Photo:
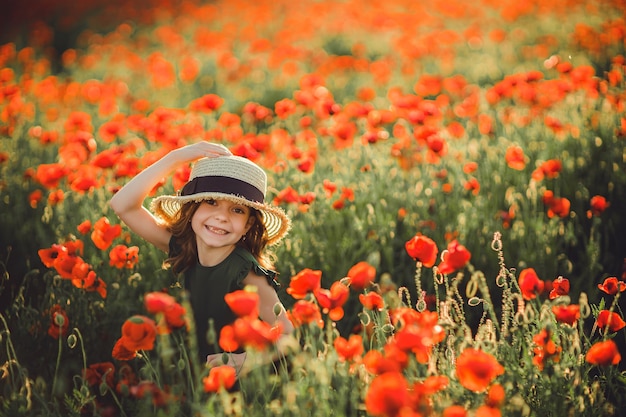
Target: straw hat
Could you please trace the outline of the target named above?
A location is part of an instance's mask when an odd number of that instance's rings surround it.
[[[150,207],[157,217],[167,223],[172,223],[183,204],[194,201],[198,202],[210,199],[224,199],[251,207],[261,212],[270,245],[276,243],[287,233],[290,226],[290,220],[281,208],[264,203],[267,187],[267,175],[259,166],[245,158],[237,156],[222,156],[200,159],[194,164],[187,184],[175,195],[160,196],[152,201]]]

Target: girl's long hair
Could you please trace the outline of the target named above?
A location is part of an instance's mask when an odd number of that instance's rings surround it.
[[[202,202],[190,202],[183,204],[175,220],[170,224],[168,228],[175,240],[178,251],[174,253],[170,253],[170,257],[164,261],[164,265],[171,267],[172,271],[177,274],[181,273],[194,265],[198,261],[198,257],[196,236],[191,225],[191,219]],[[262,213],[250,207],[250,216],[254,218],[254,222],[244,237],[237,244],[250,252],[257,260],[262,267],[269,269],[273,269],[272,255],[267,250],[267,244],[268,240],[265,226],[262,220]]]

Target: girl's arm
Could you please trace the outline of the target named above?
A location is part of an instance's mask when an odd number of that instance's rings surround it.
[[[293,331],[293,325],[287,316],[287,313],[274,288],[268,283],[266,278],[250,272],[243,282],[246,285],[256,286],[259,297],[259,317],[264,321],[272,325],[281,325],[283,335],[290,335]]]
[[[214,157],[231,154],[227,148],[221,145],[207,142],[199,142],[172,151],[142,171],[117,192],[110,201],[110,206],[123,222],[134,232],[147,241],[166,252],[167,252],[170,238],[170,234],[164,226],[158,223],[156,219],[143,205],[144,200],[155,186],[165,177],[175,169],[182,164],[191,162],[203,157]]]
[[[293,324],[288,318],[287,313],[274,288],[268,282],[266,278],[250,272],[243,282],[247,285],[256,286],[259,297],[259,316],[261,320],[274,326],[280,325],[282,329],[281,337],[277,341],[275,345],[276,349],[276,354],[264,357],[256,357],[256,362],[249,359],[242,362],[238,372],[240,375],[248,372],[258,365],[271,362],[281,358],[290,352],[295,350],[297,343],[291,335],[294,330]]]

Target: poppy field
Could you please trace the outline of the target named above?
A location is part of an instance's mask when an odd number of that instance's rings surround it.
[[[40,0],[30,9],[14,7],[7,15],[0,46],[0,416],[370,416],[374,417],[623,416],[626,400],[624,291],[626,287],[626,4],[622,0],[432,1],[220,1],[52,2]],[[269,363],[263,359],[274,351],[277,331],[256,317],[256,293],[250,288],[230,294],[226,301],[240,318],[219,334],[209,331],[206,339],[230,352],[244,346],[256,368],[242,376],[226,365],[209,369],[195,360],[193,323],[181,281],[161,265],[166,257],[135,235],[111,211],[107,202],[129,179],[169,151],[202,140],[220,143],[261,165],[268,174],[268,200],[289,213],[293,224],[288,236],[272,249],[281,288],[279,294],[296,329],[286,354]],[[187,182],[191,167],[183,167],[153,190],[153,196],[175,193]]]

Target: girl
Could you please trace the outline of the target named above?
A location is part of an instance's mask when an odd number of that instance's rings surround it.
[[[217,336],[223,327],[237,318],[223,299],[226,294],[250,285],[256,287],[259,298],[259,318],[272,325],[280,325],[285,336],[294,330],[277,295],[274,280],[275,274],[265,253],[266,246],[277,243],[288,231],[291,221],[281,209],[264,203],[267,179],[264,171],[249,160],[235,156],[224,146],[205,142],[199,142],[172,151],[137,175],[115,194],[109,204],[125,225],[144,239],[170,255],[166,261],[175,273],[183,273],[185,289],[189,294],[195,323],[200,359],[210,367],[223,364],[222,353],[206,341],[211,319]],[[154,199],[151,204],[152,213],[143,207],[144,199],[161,180],[181,165],[195,161],[189,181],[177,195],[163,196]],[[229,356],[229,363],[240,375],[245,364],[246,352],[239,351]]]

